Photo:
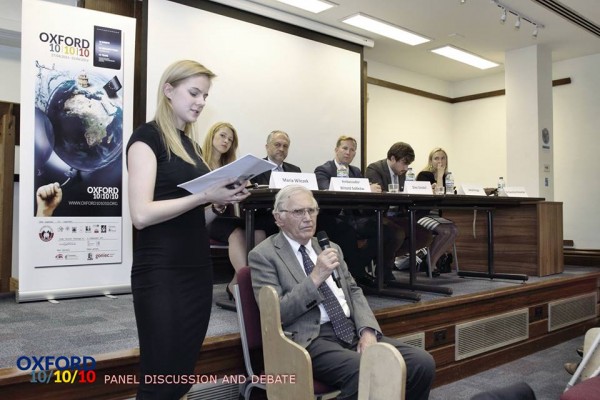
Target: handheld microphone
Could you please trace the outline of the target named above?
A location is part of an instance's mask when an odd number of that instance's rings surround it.
[[[323,251],[324,250],[330,248],[330,242],[328,237],[325,231],[321,231],[317,233],[317,236],[318,242]],[[338,288],[342,288],[340,278],[336,267],[336,269],[334,269],[332,273],[332,277],[338,287]]]

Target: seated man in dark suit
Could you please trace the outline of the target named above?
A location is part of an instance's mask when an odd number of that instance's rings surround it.
[[[267,142],[265,146],[268,155],[264,159],[276,164],[271,171],[267,171],[252,178],[250,183],[255,183],[259,185],[268,185],[270,180],[271,172],[273,171],[292,172],[301,172],[300,168],[284,161],[287,157],[290,144],[290,140],[287,132],[276,130],[270,133],[267,138]]]
[[[291,172],[301,173],[301,169],[294,165],[284,161],[287,157],[290,145],[290,138],[286,132],[279,130],[274,130],[268,135],[265,147],[268,155],[264,159],[269,161],[275,165],[273,169],[265,172],[252,178],[250,182],[260,185],[269,185],[271,174],[272,171]],[[267,236],[271,235],[277,232],[277,228],[273,222],[272,216],[269,210],[257,210],[255,216],[255,229],[265,231]]]
[[[377,223],[374,214],[358,210],[348,209],[344,210],[328,210],[320,213],[318,220],[319,230],[325,230],[333,240],[337,242],[343,249],[350,271],[359,284],[369,286],[374,284],[373,277],[366,273],[365,268],[377,255]],[[328,190],[331,178],[342,174],[351,178],[363,178],[360,169],[350,164],[356,155],[357,142],[353,137],[341,136],[337,141],[335,149],[335,159],[315,168],[315,173],[319,189]],[[398,229],[390,229],[384,219],[384,238],[383,251],[384,281],[387,282],[395,279],[392,273],[393,264],[396,252],[404,240],[404,236],[398,236]],[[381,192],[381,186],[377,184],[371,184],[371,192]],[[363,247],[359,248],[358,243],[366,242]]]
[[[319,209],[311,191],[299,185],[290,185],[280,190],[276,196],[273,214],[280,231],[259,244],[249,253],[249,262],[252,272],[253,287],[257,298],[260,289],[266,285],[272,286],[279,293],[283,329],[291,334],[291,339],[306,349],[311,357],[314,376],[320,381],[342,391],[338,399],[356,399],[358,392],[360,353],[378,341],[393,344],[402,355],[407,367],[406,399],[427,399],[435,372],[435,361],[426,351],[384,336],[362,292],[349,273],[340,248],[334,243],[330,243],[330,248],[322,250],[314,237]],[[402,379],[391,375],[388,379]]]
[[[366,171],[366,176],[370,182],[379,184],[386,192],[389,184],[394,183],[399,184],[400,192],[403,191],[408,166],[415,160],[415,154],[413,149],[409,144],[402,142],[397,142],[390,147],[387,154],[387,158],[369,164]],[[388,213],[388,219],[391,227],[395,224],[396,228],[404,239],[409,236],[410,228],[408,214],[401,210]],[[418,249],[428,246],[431,240],[431,235],[429,231],[420,225],[416,225],[416,237],[415,248]],[[416,220],[426,215],[428,211],[417,212]],[[408,246],[406,242],[403,247],[403,250],[408,251]]]

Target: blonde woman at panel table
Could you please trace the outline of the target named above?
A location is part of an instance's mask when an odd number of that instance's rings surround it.
[[[235,272],[247,265],[247,251],[245,235],[245,221],[237,216],[233,205],[218,211],[223,213],[217,217],[208,225],[209,239],[228,244],[228,255]],[[213,170],[228,164],[236,160],[236,153],[239,142],[237,132],[233,125],[227,122],[216,122],[209,130],[205,138],[202,148],[203,155],[208,163],[209,168]],[[238,282],[235,273],[232,281],[226,286],[225,290],[229,300],[233,300],[233,295],[231,288]],[[259,243],[267,237],[263,230],[255,230],[255,244]]]
[[[428,215],[423,217],[418,220],[418,224],[435,233],[435,235],[429,247],[431,266],[433,268],[449,246],[453,243],[458,233],[456,225],[451,221],[442,217],[438,210],[432,210]],[[441,148],[434,148],[430,153],[428,159],[428,163],[422,171],[417,175],[417,181],[429,181],[432,185],[434,193],[437,187],[444,187],[444,182],[448,169],[448,157],[446,151]],[[445,273],[450,271],[441,271]]]

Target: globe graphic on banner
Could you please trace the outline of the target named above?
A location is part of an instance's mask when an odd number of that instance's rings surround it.
[[[52,123],[54,135],[54,151],[62,160],[74,169],[82,171],[93,171],[103,168],[115,160],[121,153],[123,143],[122,138],[122,127],[123,113],[118,99],[111,99],[102,87],[106,82],[93,75],[89,76],[83,73],[76,79],[65,80],[57,86],[50,96],[46,110],[46,114]]]

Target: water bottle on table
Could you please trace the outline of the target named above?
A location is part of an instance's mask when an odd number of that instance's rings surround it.
[[[497,195],[500,196],[505,196],[505,182],[503,177],[499,177],[498,181],[497,190]]]
[[[454,179],[452,173],[448,171],[445,178],[445,191],[446,195],[453,194],[454,194]]]
[[[337,169],[337,177],[348,178],[349,176],[348,167],[344,164],[340,164]]]

